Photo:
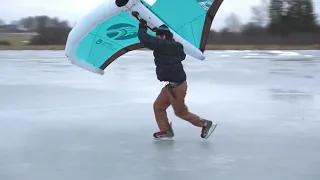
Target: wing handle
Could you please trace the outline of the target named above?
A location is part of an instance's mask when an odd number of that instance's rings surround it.
[[[143,18],[139,17],[139,12],[135,11],[134,11],[131,13],[133,17],[135,17],[138,21],[142,21],[140,20]],[[151,28],[151,27],[147,25],[147,26],[151,31],[156,32],[158,28],[157,27]]]

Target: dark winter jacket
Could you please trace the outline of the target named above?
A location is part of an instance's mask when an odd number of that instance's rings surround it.
[[[182,44],[174,40],[167,40],[158,38],[147,34],[147,29],[144,27],[139,27],[138,36],[139,40],[143,43],[145,47],[153,51],[156,68],[157,79],[160,81],[165,81],[174,82],[178,83],[186,80],[186,74],[184,70],[183,66],[181,62],[186,58],[186,54],[184,52]]]

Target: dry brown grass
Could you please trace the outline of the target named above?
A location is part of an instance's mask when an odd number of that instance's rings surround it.
[[[28,42],[34,35],[35,34],[27,33],[0,33],[0,41],[6,41],[10,42],[11,46],[19,48],[25,46],[25,42]]]
[[[208,45],[206,50],[320,50],[320,45],[299,46],[289,46],[269,45]],[[19,45],[17,46],[0,46],[0,50],[64,50],[66,46],[60,45],[46,45],[42,46],[38,45]]]
[[[0,33],[0,41],[7,41],[11,43],[11,46],[1,46],[0,44],[0,50],[64,50],[66,46],[62,45],[47,45],[43,46],[37,45],[33,46],[27,45],[23,41],[28,41],[32,38],[33,34],[16,34],[4,33]],[[216,45],[211,44],[207,45],[207,50],[320,50],[320,45],[294,46],[272,45]]]
[[[35,45],[26,45],[26,42],[30,41],[34,34],[28,33],[30,34],[22,33],[0,33],[0,41],[7,41],[12,45],[10,46],[1,46],[0,44],[0,50],[63,50],[64,48],[64,46],[60,45],[47,45],[43,46]]]
[[[217,45],[209,44],[206,49],[209,50],[320,50],[320,45]]]
[[[64,50],[65,48],[65,46],[59,45],[46,45],[42,46],[36,45],[28,45],[30,46],[25,45],[23,46],[0,46],[0,50]]]

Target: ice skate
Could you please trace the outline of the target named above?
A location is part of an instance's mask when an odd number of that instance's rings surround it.
[[[205,139],[209,138],[210,136],[217,126],[217,123],[213,123],[212,121],[206,120],[204,121],[206,121],[205,124],[205,125],[202,129],[201,133],[201,137]]]
[[[153,136],[155,139],[156,140],[173,140],[174,134],[172,127],[172,123],[170,121],[169,130],[166,132],[162,132],[160,131],[153,134]]]

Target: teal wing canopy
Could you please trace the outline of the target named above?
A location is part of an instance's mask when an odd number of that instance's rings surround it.
[[[214,18],[223,0],[158,0],[153,4],[149,5],[147,0],[142,0],[142,3],[160,19],[168,26],[178,34],[190,43],[199,49],[203,52],[205,48],[210,31],[211,26]]]
[[[77,47],[76,52],[76,56],[80,59],[94,66],[103,70],[111,63],[120,56],[130,51],[144,47],[138,38],[138,24],[137,20],[127,13],[123,12],[103,22],[98,25],[87,35],[82,39]],[[148,33],[153,35],[153,32],[149,30]]]

